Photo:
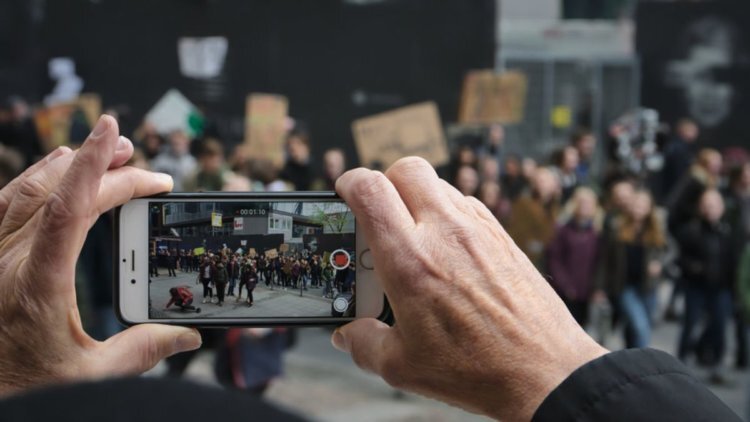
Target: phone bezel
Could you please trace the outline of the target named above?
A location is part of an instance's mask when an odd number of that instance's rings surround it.
[[[130,206],[126,204],[115,209],[114,242],[114,302],[116,316],[121,323],[128,326],[144,323],[155,323],[201,327],[249,327],[272,326],[312,326],[341,325],[363,317],[372,317],[385,321],[390,319],[390,310],[374,270],[362,267],[360,257],[368,248],[364,233],[359,229],[358,222],[356,231],[357,273],[358,288],[357,307],[358,314],[355,318],[345,317],[282,317],[276,318],[266,317],[254,319],[250,318],[233,319],[227,318],[206,319],[196,318],[162,319],[150,319],[148,313],[148,282],[135,283],[135,288],[128,280],[131,274],[141,274],[136,279],[148,279],[147,267],[132,273],[122,269],[130,265],[130,260],[121,254],[132,248],[123,243],[128,241],[128,236],[121,236],[121,231],[123,209]],[[199,193],[170,193],[135,199],[131,202],[168,201],[190,200],[195,201],[228,201],[321,200],[333,201],[342,199],[333,192],[203,192]],[[378,315],[376,311],[363,315],[359,314],[360,309],[381,309]],[[146,236],[148,238],[148,221],[144,215]],[[143,309],[141,311],[133,311],[132,306]],[[363,290],[363,286],[371,286],[368,291]],[[138,292],[143,293],[140,299],[132,299],[139,296]],[[369,301],[360,303],[363,299]]]

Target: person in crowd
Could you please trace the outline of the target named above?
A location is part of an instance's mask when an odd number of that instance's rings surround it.
[[[167,249],[165,253],[166,257],[166,261],[168,272],[168,276],[175,277],[177,276],[176,273],[177,262],[178,258],[176,254],[176,250],[174,249],[171,250]]]
[[[219,259],[217,261],[216,266],[216,270],[213,279],[217,294],[217,306],[223,306],[227,284],[229,279],[229,275],[227,269],[227,265],[228,259],[226,255],[224,255]]]
[[[149,254],[149,277],[157,277],[159,276],[158,269],[158,258],[155,251],[151,250]]]
[[[486,156],[480,160],[480,180],[483,182],[490,182],[499,183],[500,179],[500,166],[499,162],[494,157]]]
[[[218,141],[214,139],[207,139],[202,142],[199,150],[198,161],[198,171],[185,180],[184,185],[185,190],[193,192],[200,191],[219,191],[223,190],[229,171],[225,164],[224,153],[222,144]]]
[[[614,420],[735,420],[739,419],[671,356],[655,350],[609,352],[597,344],[579,327],[549,285],[482,205],[441,182],[427,161],[411,158],[396,162],[385,175],[358,168],[337,181],[337,191],[351,207],[369,241],[376,268],[394,269],[377,273],[399,324],[393,326],[365,317],[336,330],[331,339],[335,347],[353,355],[354,362],[400,388],[443,400],[498,420]],[[51,184],[36,186],[38,196],[54,198],[42,204],[16,194],[19,183],[7,185],[0,195],[15,201],[14,212],[27,212],[31,217],[0,239],[0,258],[27,256],[14,269],[1,274],[0,287],[22,292],[33,286],[46,286],[56,293],[24,297],[6,294],[0,302],[0,392],[0,412],[5,420],[43,421],[51,418],[84,422],[103,420],[115,413],[124,420],[163,421],[166,410],[185,402],[204,404],[205,414],[185,413],[182,419],[203,420],[209,415],[219,420],[237,420],[251,415],[260,420],[300,420],[246,398],[172,380],[136,379],[93,381],[118,375],[143,373],[168,355],[197,349],[202,343],[197,331],[184,327],[143,323],[100,343],[84,333],[77,311],[75,289],[75,261],[92,220],[88,217],[131,200],[134,192],[147,196],[170,190],[170,178],[122,167],[130,152],[117,153],[119,131],[115,120],[103,116],[77,154],[63,154],[50,163],[32,169],[25,177],[39,177]],[[424,244],[438,245],[425,253]],[[38,271],[38,262],[45,262],[44,271]],[[442,224],[419,224],[438,220]]]
[[[521,162],[521,171],[523,176],[526,181],[527,185],[531,185],[533,179],[539,166],[537,162],[534,158],[528,157],[524,157]]]
[[[137,148],[141,150],[144,155],[146,160],[150,161],[157,157],[162,152],[162,148],[164,144],[164,140],[163,139],[154,126],[154,125],[146,121],[145,121],[134,131],[134,141]]]
[[[664,148],[663,154],[664,158],[664,166],[662,170],[662,188],[664,193],[668,195],[676,189],[678,185],[687,175],[694,161],[696,152],[695,145],[700,133],[699,128],[695,122],[689,119],[682,119],[676,123],[674,136],[667,143]]]
[[[621,178],[612,182],[609,188],[605,204],[605,216],[603,224],[603,234],[608,235],[612,230],[612,224],[621,216],[627,213],[628,208],[632,203],[636,189],[635,185],[632,180],[625,178]]]
[[[457,171],[454,183],[458,190],[463,194],[467,196],[476,196],[480,181],[478,173],[473,167],[467,166],[461,166]]]
[[[294,190],[294,186],[288,182],[279,177],[279,171],[270,160],[264,159],[257,159],[249,162],[249,167],[251,170],[251,179],[259,181],[262,186],[262,190],[270,192],[281,192]]]
[[[493,214],[500,222],[506,221],[509,217],[511,213],[511,202],[503,196],[501,185],[496,182],[483,182],[480,186],[478,194],[478,198]]]
[[[169,309],[173,305],[178,306],[181,310],[186,311],[194,311],[197,309],[192,305],[193,301],[193,295],[191,291],[189,286],[179,286],[177,287],[173,287],[169,289],[170,299],[166,305],[165,304],[165,309]]]
[[[456,154],[456,163],[457,169],[465,166],[476,168],[478,161],[478,157],[476,153],[472,147],[468,145],[462,145],[458,150]]]
[[[709,188],[700,196],[698,204],[698,216],[680,229],[675,235],[681,250],[679,261],[685,283],[685,310],[678,348],[678,357],[684,361],[694,352],[706,353],[697,357],[711,368],[711,380],[718,383],[725,382],[722,365],[726,346],[725,333],[727,323],[732,310],[731,293],[736,274],[739,251],[735,251],[729,226],[722,220],[725,210],[723,198],[718,190]],[[707,322],[700,342],[696,342],[694,338],[695,328],[706,314]]]
[[[5,114],[7,119],[0,118],[0,143],[18,152],[22,157],[22,167],[26,167],[32,164],[42,157],[44,148],[40,139],[35,125],[31,108],[27,102],[21,97],[13,96],[7,99],[6,110]]]
[[[203,263],[199,266],[198,273],[199,280],[203,287],[203,304],[207,303],[211,301],[213,297],[213,290],[212,285],[216,272],[216,267],[212,259],[207,254],[203,259]]]
[[[538,268],[545,268],[544,257],[547,247],[554,235],[559,206],[560,191],[559,180],[552,171],[547,168],[538,168],[533,176],[530,192],[522,196],[512,204],[510,217],[508,221],[507,230],[521,250],[525,253]]]
[[[333,284],[334,276],[334,270],[332,266],[327,264],[322,268],[321,275],[324,287],[322,297],[327,298],[333,298],[334,294]]]
[[[750,163],[746,163],[731,169],[729,176],[729,185],[724,195],[726,208],[725,219],[731,230],[733,241],[733,250],[738,251],[744,251],[750,242]],[[734,297],[732,302],[736,305],[733,312],[735,329],[736,357],[735,361],[738,368],[746,368],[750,362],[750,354],[747,335],[747,324],[740,306],[741,295],[738,291],[739,287],[733,289]]]
[[[256,270],[251,261],[248,260],[243,267],[241,275],[240,284],[236,302],[242,302],[242,291],[243,287],[247,289],[248,292],[246,302],[249,306],[253,306],[254,300],[253,292],[258,283],[258,275]]]
[[[528,185],[527,179],[523,176],[522,168],[521,157],[515,154],[508,154],[505,159],[503,168],[503,172],[501,176],[501,186],[504,196],[510,200],[511,202],[516,200],[526,189]]]
[[[553,154],[553,165],[551,168],[559,180],[561,188],[561,201],[564,203],[568,201],[579,184],[577,173],[577,169],[579,164],[579,159],[578,150],[571,146],[567,146]]]
[[[175,187],[175,191],[184,191],[185,187],[184,182],[196,172],[197,165],[197,161],[190,153],[190,145],[191,141],[187,134],[181,130],[175,130],[169,134],[168,141],[168,148],[155,157],[150,163],[150,166],[153,171],[166,173],[173,177]]]
[[[281,174],[282,179],[288,181],[294,186],[294,190],[301,191],[305,191],[309,190],[313,178],[313,174],[310,162],[310,139],[309,135],[306,131],[299,129],[294,129],[287,136],[286,142],[287,160],[286,164]]]
[[[600,254],[596,284],[598,291],[596,295],[598,299],[607,297],[617,307],[625,325],[625,344],[627,348],[639,348],[648,347],[651,341],[652,323],[656,306],[656,289],[661,278],[663,269],[670,258],[666,231],[663,219],[658,213],[651,195],[647,190],[638,190],[633,193],[632,199],[625,213],[615,217],[610,227],[611,232],[606,236]]]
[[[298,288],[301,278],[302,272],[302,268],[299,260],[293,259],[291,264],[290,271],[290,287],[294,288],[294,289]]]
[[[322,270],[319,255],[316,254],[312,256],[310,263],[310,273],[312,285],[313,287],[317,288],[321,286],[321,280]]]
[[[588,319],[589,302],[593,291],[596,267],[599,251],[599,230],[594,226],[598,211],[598,200],[594,191],[588,188],[582,187],[576,190],[571,199],[573,211],[572,218],[564,225],[558,227],[547,251],[547,265],[550,278],[550,283],[558,293],[575,319],[584,328]]]
[[[20,175],[24,168],[24,158],[19,152],[14,149],[0,144],[0,188],[4,187],[19,175]]]
[[[575,131],[570,138],[570,145],[577,150],[579,161],[575,171],[577,180],[580,185],[589,185],[594,181],[593,166],[594,155],[596,150],[597,140],[593,133],[589,130],[584,128]]]
[[[334,148],[326,151],[323,156],[323,177],[316,179],[312,186],[312,190],[321,191],[331,191],[335,189],[335,182],[346,170],[346,158],[343,150],[339,148]]]
[[[225,347],[220,348],[216,356],[214,369],[217,380],[224,386],[230,389],[243,391],[247,395],[260,397],[267,391],[274,379],[282,375],[284,362],[283,357],[284,353],[294,342],[294,330],[283,327],[277,328],[255,328],[233,329],[227,330],[225,337]]]
[[[718,188],[720,180],[722,167],[722,155],[715,149],[704,149],[699,152],[696,162],[670,195],[667,201],[669,212],[669,227],[671,232],[676,233],[688,222],[696,218],[699,209],[698,203],[703,192],[707,189]]]
[[[227,296],[234,296],[234,290],[237,282],[239,278],[240,270],[240,262],[237,255],[233,255],[227,264],[227,272],[229,277],[229,281],[227,293]]]

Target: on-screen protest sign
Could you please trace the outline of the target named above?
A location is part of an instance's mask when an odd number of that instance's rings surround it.
[[[280,252],[285,253],[289,251],[289,245],[285,243],[280,245],[279,250]]]
[[[424,102],[375,115],[355,120],[352,125],[352,130],[360,161],[364,166],[371,167],[378,165],[385,169],[399,159],[408,156],[419,156],[425,159],[434,166],[438,166],[448,163],[449,155],[437,106],[434,102]]]
[[[285,151],[284,146],[286,131],[286,121],[288,117],[288,99],[282,95],[253,93],[249,95],[246,100],[245,133],[244,151],[248,158],[268,159],[278,168],[284,167]]]
[[[463,86],[459,116],[459,122],[465,124],[474,124],[478,123],[485,124],[499,123],[506,124],[519,123],[523,120],[527,89],[527,76],[519,71],[510,71],[498,73],[490,69],[470,71],[466,74]]]
[[[265,251],[265,254],[267,258],[272,259],[279,257],[277,249],[271,249]]]

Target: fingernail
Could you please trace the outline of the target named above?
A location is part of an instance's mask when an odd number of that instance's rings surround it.
[[[153,174],[156,179],[161,183],[167,185],[169,185],[171,190],[171,186],[173,186],[173,180],[172,176],[169,175],[164,173],[160,173],[154,172]]]
[[[122,136],[118,137],[118,142],[116,147],[116,151],[123,151],[128,149],[130,142],[126,137]]]
[[[343,334],[337,329],[333,334],[332,337],[332,345],[338,350],[344,352],[349,352],[346,348],[346,342]]]
[[[177,352],[182,352],[187,351],[194,350],[198,348],[202,345],[202,340],[199,334],[195,330],[191,330],[178,336],[175,342],[175,348]]]
[[[97,138],[101,136],[106,130],[107,128],[107,124],[105,120],[105,115],[103,115],[98,119],[97,123],[91,133],[90,137],[93,138]]]

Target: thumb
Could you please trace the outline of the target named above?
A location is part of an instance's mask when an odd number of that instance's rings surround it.
[[[152,368],[161,360],[174,354],[197,349],[202,345],[201,337],[197,330],[191,328],[171,326],[158,324],[142,324],[130,328],[110,338],[102,343],[103,351],[101,363],[105,372],[113,375],[124,374],[139,374]]]
[[[343,352],[350,353],[355,364],[366,371],[381,375],[384,360],[389,349],[383,346],[387,340],[393,333],[392,328],[383,322],[372,318],[362,318],[354,321],[337,329],[333,334],[332,339],[332,343],[335,348]]]

